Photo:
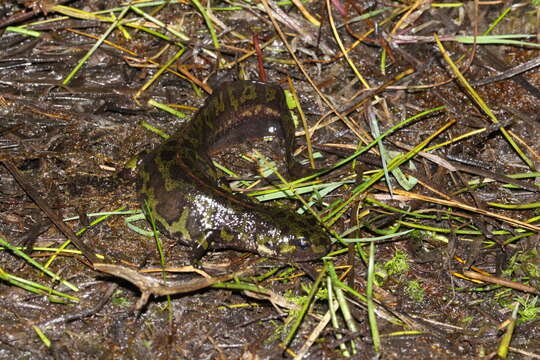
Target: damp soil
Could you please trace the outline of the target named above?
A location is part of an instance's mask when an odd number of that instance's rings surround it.
[[[141,303],[141,289],[132,282],[97,270],[81,252],[60,252],[48,268],[78,288],[76,292],[44,275],[14,251],[0,250],[0,359],[182,359],[292,359],[314,335],[315,340],[302,355],[307,359],[345,358],[420,359],[473,359],[494,357],[507,333],[515,304],[522,304],[511,338],[508,359],[540,358],[538,306],[539,250],[538,192],[533,191],[540,163],[540,82],[537,9],[529,1],[516,4],[492,34],[532,34],[529,46],[465,44],[445,40],[444,47],[499,122],[493,122],[458,80],[433,40],[434,32],[443,38],[483,33],[505,9],[508,3],[443,8],[424,3],[331,1],[305,3],[306,9],[320,24],[312,25],[295,5],[270,3],[272,13],[314,84],[345,119],[340,119],[320,97],[282,43],[262,3],[212,2],[211,17],[220,47],[216,49],[207,25],[194,3],[169,3],[139,8],[167,26],[158,26],[131,9],[124,19],[139,20],[134,27],[123,25],[112,31],[68,82],[69,75],[110,26],[110,12],[101,12],[101,18],[81,16],[65,9],[78,9],[87,13],[112,10],[117,18],[126,4],[115,1],[63,1],[64,9],[44,1],[4,1],[0,7],[0,161],[9,166],[0,166],[0,237],[40,263],[46,264],[67,239],[35,199],[35,193],[74,231],[88,228],[79,238],[102,261],[134,270],[156,270],[146,275],[173,285],[200,279],[200,269],[215,277],[242,271],[244,275],[228,282],[264,287],[268,294],[242,289],[208,287],[170,296],[151,296]],[[392,193],[384,177],[358,194],[357,187],[382,168],[378,146],[372,147],[372,157],[361,157],[321,177],[322,183],[344,182],[328,195],[314,197],[314,208],[323,218],[354,196],[329,226],[345,238],[368,239],[395,232],[413,231],[375,243],[375,296],[380,347],[377,352],[365,302],[353,292],[343,293],[351,315],[346,324],[342,310],[336,312],[336,322],[328,321],[328,291],[326,277],[287,350],[283,345],[311,288],[324,266],[323,260],[302,264],[267,259],[230,250],[207,253],[199,269],[191,267],[190,249],[169,238],[161,237],[165,267],[181,271],[160,272],[162,262],[155,238],[132,231],[131,224],[150,231],[146,220],[128,220],[139,208],[132,174],[125,167],[130,159],[164,141],[144,123],[171,135],[182,126],[220,81],[242,78],[267,81],[289,88],[290,77],[310,128],[317,166],[326,169],[374,139],[374,118],[380,134],[413,115],[441,107],[396,130],[382,142],[388,154],[405,153],[444,127],[427,146],[449,143],[429,152],[438,157],[434,160],[417,154],[400,169],[419,183],[406,191],[391,174]],[[341,281],[361,294],[366,294],[368,246],[336,243],[331,263]],[[250,154],[250,146],[242,145],[216,155],[215,159],[248,180],[259,175],[258,165],[238,155]],[[486,273],[533,287],[528,290],[472,281],[460,276],[466,270]],[[39,283],[77,298],[71,301],[45,292],[31,292],[11,276]],[[282,152],[265,142],[255,145],[275,160],[281,172]],[[332,22],[359,74],[359,78],[343,57],[332,31]],[[491,175],[529,174],[520,179],[528,188],[519,188]],[[307,159],[307,144],[300,121],[297,152],[300,159]],[[153,105],[148,102],[175,105],[186,117],[177,117]],[[273,188],[276,177],[256,183],[255,189]],[[498,208],[491,204],[534,204],[520,209]],[[161,68],[183,47],[184,53],[162,73]],[[95,224],[97,213],[121,211]],[[281,201],[283,206],[296,207],[302,204],[295,200]],[[39,32],[37,37],[19,33],[22,28]],[[525,71],[511,71],[525,62],[531,64]],[[17,179],[8,164],[16,167],[23,178]],[[404,266],[395,271],[398,256],[402,256]],[[380,10],[364,21],[357,16]],[[505,134],[524,152],[520,156]],[[232,188],[242,188],[242,182],[232,182]],[[408,68],[415,71],[399,78]]]

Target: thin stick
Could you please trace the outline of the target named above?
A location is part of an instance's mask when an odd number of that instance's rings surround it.
[[[23,175],[14,164],[9,161],[5,160],[1,162],[8,170],[27,194],[45,213],[55,225],[68,239],[72,241],[75,245],[83,254],[87,259],[93,263],[101,262],[97,257],[92,249],[85,245],[76,235],[71,228],[68,227],[62,220],[59,215],[48,206],[46,202],[33,188]]]

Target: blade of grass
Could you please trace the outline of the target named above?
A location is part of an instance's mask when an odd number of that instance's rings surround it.
[[[384,146],[382,139],[377,145],[379,150],[381,162],[383,166],[384,175],[391,197],[393,197],[393,188],[391,180],[389,174],[387,166],[387,153]],[[380,138],[380,131],[378,125],[378,123],[372,108],[369,104],[367,107],[367,116],[368,118],[373,138]]]
[[[118,17],[105,32],[100,38],[85,55],[79,62],[75,68],[71,72],[63,81],[62,83],[65,85],[69,84],[71,80],[84,64],[88,59],[97,49],[117,26],[129,10],[129,7],[125,7]]]
[[[288,348],[289,345],[294,337],[304,318],[318,290],[323,279],[326,274],[327,269],[327,265],[325,261],[323,268],[320,272],[317,278],[311,288],[307,298],[304,303],[301,310],[282,344],[284,348]]]
[[[355,181],[343,181],[339,182],[333,182],[318,184],[320,183],[313,183],[304,185],[300,184],[293,186],[296,193],[300,195],[303,194],[315,192],[315,191],[320,193],[322,197],[327,195],[336,189],[347,183],[352,183]],[[259,191],[252,193],[248,194],[249,197],[255,197],[259,201],[263,202],[266,201],[293,197],[294,193],[281,186],[273,189]],[[308,205],[312,205],[312,202],[308,202]]]
[[[110,217],[110,216],[115,215],[117,211],[121,211],[125,209],[127,207],[123,206],[118,209],[117,210],[110,213],[106,214],[91,222],[89,226],[88,227],[84,227],[77,232],[76,233],[77,237],[81,235],[85,232],[91,227],[94,226]],[[68,240],[63,243],[56,251],[46,263],[44,267],[48,268],[61,252],[65,250],[65,248],[69,245],[70,241]],[[101,258],[101,255],[97,255],[97,256]]]
[[[342,53],[350,67],[358,79],[367,90],[371,88],[369,84],[360,73],[350,58],[342,42],[336,27],[332,13],[332,7],[330,3],[330,0],[326,0],[326,5],[328,16],[330,26],[335,39]]]
[[[31,30],[22,28],[23,27],[15,27],[9,26],[5,28],[6,33],[7,32],[12,32],[21,34],[37,38],[41,36],[41,33],[38,31]]]
[[[307,20],[315,26],[318,27],[321,25],[319,21],[309,13],[309,12],[304,6],[300,0],[292,0],[292,2],[298,9]],[[277,5],[279,5],[279,2],[276,2]]]
[[[333,170],[350,162],[355,159],[362,154],[370,149],[377,144],[381,140],[397,130],[424,116],[431,114],[438,111],[444,110],[447,107],[443,106],[440,106],[435,108],[429,109],[404,120],[397,124],[393,126],[379,137],[375,139],[370,143],[366,145],[356,152],[348,157],[338,162],[332,167],[300,179],[291,182],[288,184],[293,185],[299,183],[318,177],[327,173]]]
[[[170,135],[160,129],[157,128],[153,126],[149,123],[143,120],[138,124],[142,127],[158,135],[164,139],[169,139]],[[148,104],[151,105],[156,106],[156,102],[149,99]],[[159,108],[164,109],[165,104],[161,104],[160,106],[159,104]],[[175,110],[168,107],[166,107],[172,111],[174,111]]]
[[[406,230],[401,232],[397,233],[390,234],[367,238],[343,238],[343,241],[347,243],[370,243],[386,241],[391,240],[393,239],[398,240],[398,238],[405,235],[414,230]]]
[[[191,0],[191,3],[192,2],[203,17],[208,28],[210,32],[213,44],[215,49],[219,49],[220,47],[215,30],[214,29],[213,24],[207,12],[198,0]],[[209,1],[208,4],[210,3]]]
[[[497,355],[503,359],[507,358],[509,346],[512,338],[517,321],[517,317],[519,306],[520,306],[519,302],[516,302],[512,314],[510,322],[506,329],[505,333],[502,338],[497,351]]]
[[[172,57],[142,86],[137,92],[134,96],[135,99],[139,97],[141,94],[143,92],[155,82],[173,63],[184,53],[185,49],[181,44],[181,49]]]
[[[109,215],[131,215],[141,212],[138,210],[128,210],[124,211],[106,211],[94,213],[90,213],[86,214],[88,218],[99,216],[99,217]],[[78,216],[72,216],[74,217],[63,218],[63,221],[66,222],[70,221],[77,220],[81,217]]]
[[[32,327],[42,342],[46,347],[50,347],[51,346],[51,342],[48,338],[42,331],[40,328],[34,325],[32,325]]]
[[[333,265],[331,262],[325,262],[328,267],[328,272],[333,281],[333,285],[338,303],[345,322],[347,325],[348,330],[354,333],[358,331],[356,324],[350,310],[342,288],[337,285],[338,278]],[[351,354],[353,355],[357,353],[355,342],[351,340]]]
[[[493,31],[493,30],[512,9],[511,7],[507,7],[499,16],[488,28],[483,34],[483,35],[487,35]]]
[[[479,214],[490,217],[496,218],[503,221],[516,226],[535,231],[536,232],[540,232],[540,227],[532,224],[515,219],[509,217],[498,213],[492,212],[472,206],[460,202],[442,199],[408,192],[396,189],[396,193],[399,195],[405,195],[410,197],[413,199],[417,199],[421,200],[440,204],[445,206],[456,207]]]
[[[190,39],[188,36],[178,31],[167,25],[161,21],[145,12],[137,7],[131,7],[130,5],[129,9],[141,16],[147,20],[168,31],[179,39],[183,41],[189,41]],[[128,25],[126,24],[122,23],[124,24],[122,25]]]
[[[432,150],[440,148],[450,144],[455,143],[467,138],[481,133],[487,130],[485,129],[487,128],[480,128],[455,137],[453,137],[449,140],[436,144],[433,145],[424,149],[424,152],[429,152]]]
[[[13,285],[21,288],[33,293],[39,294],[50,295],[54,295],[68,299],[77,302],[81,301],[79,299],[70,295],[63,293],[51,288],[29,280],[10,274],[6,272],[0,267],[0,279],[1,279]]]
[[[353,191],[353,195],[323,219],[329,226],[339,219],[340,214],[330,221],[330,219],[340,212],[341,212],[358,197],[370,187],[383,177],[385,171],[379,170],[366,181],[356,187]],[[405,154],[394,159],[388,164],[388,168],[390,171],[399,166],[413,157],[442,132],[455,123],[455,120],[451,120],[425,139],[406,154]],[[382,135],[383,137],[388,131]],[[379,140],[379,138],[372,143]],[[396,189],[397,192],[400,189]]]
[[[0,238],[0,244],[15,254],[20,257],[33,266],[37,268],[37,269],[51,277],[54,281],[58,281],[60,282],[75,292],[80,290],[76,286],[67,281],[60,278],[60,276],[48,269],[38,262],[36,261],[25,253],[21,251],[16,247],[13,246],[8,242],[2,238]]]
[[[114,21],[114,16],[109,17],[105,17],[98,15],[94,13],[90,13],[79,9],[70,7],[62,5],[54,5],[48,10],[51,12],[57,12],[66,16],[79,19],[86,20],[94,20],[110,22]],[[129,8],[124,6],[120,11],[124,12]],[[108,10],[103,13],[109,13]]]
[[[444,47],[437,34],[435,34],[435,40],[445,60],[449,65],[461,84],[476,103],[486,114],[491,119],[493,123],[499,124],[500,122],[480,96],[472,87],[452,60]],[[532,169],[534,168],[532,161],[526,156],[507,131],[502,125],[499,129],[503,135],[510,144],[526,164]]]
[[[489,202],[487,205],[495,207],[504,209],[517,210],[533,209],[540,208],[540,202],[533,203],[515,204],[505,204]]]
[[[159,237],[159,232],[156,225],[154,215],[149,206],[146,200],[145,201],[144,206],[146,209],[145,213],[148,215],[148,219],[152,227],[153,235],[160,258],[160,261],[162,269],[162,277],[164,284],[167,284],[167,273],[165,267],[166,262],[161,240]],[[173,310],[171,298],[171,295],[166,295],[167,300],[168,318],[169,322],[173,320]]]
[[[342,115],[329,99],[325,96],[321,90],[317,85],[304,66],[302,62],[296,55],[288,41],[286,36],[275,18],[269,4],[267,0],[260,0],[263,4],[265,10],[273,25],[275,29],[290,55],[294,60],[296,64],[306,79],[322,100],[343,123],[347,125],[352,132],[362,140],[362,134],[359,133],[356,128],[347,117]]]
[[[309,132],[309,128],[304,112],[303,112],[299,98],[291,78],[290,76],[287,77],[289,85],[289,88],[292,95],[302,122],[303,127],[305,132],[306,144],[308,152],[308,158],[310,162],[311,167],[315,170],[315,165],[313,155],[313,151],[311,141],[311,135]]]
[[[319,214],[314,211],[308,204],[295,190],[293,186],[290,186],[290,184],[278,171],[273,165],[269,163],[263,155],[256,150],[253,151],[257,156],[263,162],[266,167],[271,168],[273,172],[286,187],[280,188],[280,191],[284,191],[288,190],[293,194],[295,198],[299,200],[308,211],[318,220],[320,220]]]
[[[375,270],[374,266],[375,262],[375,243],[371,241],[369,249],[369,256],[368,265],[366,293],[367,301],[367,308],[369,325],[372,337],[374,352],[379,354],[380,350],[381,342],[375,312],[375,307],[373,301],[373,287],[375,275]]]
[[[331,315],[331,319],[332,325],[334,329],[340,329],[340,325],[337,316],[337,307],[338,305],[336,300],[334,299],[332,282],[331,277],[327,277],[327,281],[328,299],[329,311]],[[350,357],[349,349],[348,351],[345,343],[340,341],[342,338],[342,334],[335,332],[334,337],[341,342],[339,346],[341,350],[344,357]]]
[[[527,47],[540,48],[540,44],[522,41],[519,41],[510,39],[511,35],[499,36],[479,36],[478,39],[477,44],[494,45],[514,45],[518,46]],[[474,43],[473,37],[469,36],[456,36],[455,41],[465,44],[470,44]],[[518,35],[514,37],[530,37],[527,35]]]

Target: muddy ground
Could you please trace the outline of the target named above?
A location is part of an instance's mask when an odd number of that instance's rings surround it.
[[[287,2],[209,2],[160,2],[133,10],[116,1],[64,1],[62,7],[43,1],[5,1],[0,4],[0,162],[0,238],[23,252],[0,250],[0,358],[5,359],[167,359],[264,359],[287,358],[480,359],[506,355],[511,359],[540,358],[538,303],[539,255],[538,180],[540,124],[539,10],[532,2],[468,3],[445,8],[429,2],[356,2],[335,0],[326,2],[307,1],[302,8]],[[372,141],[376,129],[381,133],[415,115],[427,112],[383,139],[384,149],[392,158],[433,137],[421,150],[441,143],[426,156],[416,153],[399,168],[418,183],[407,189],[390,173],[391,192],[381,173],[380,146],[371,147],[372,156],[351,161],[321,177],[322,184],[342,183],[329,193],[313,195],[314,208],[331,231],[347,239],[363,239],[348,246],[336,240],[330,258],[306,263],[266,259],[232,250],[208,252],[199,270],[191,266],[190,249],[162,235],[163,261],[154,237],[132,231],[131,224],[150,231],[147,221],[128,217],[140,211],[132,173],[124,168],[132,157],[164,141],[144,123],[172,135],[187,120],[221,81],[240,78],[278,83],[286,90],[293,84],[310,128],[310,145],[298,124],[298,158],[307,159],[309,145],[320,154],[315,166],[326,169]],[[240,145],[215,157],[248,180],[258,175],[257,166],[237,155],[251,150]],[[87,257],[71,244],[63,251],[57,251],[67,239],[53,216],[63,219],[72,231],[88,228],[79,238]],[[141,284],[91,266],[99,261],[132,271],[147,270]],[[141,297],[152,278],[185,290],[179,295]],[[530,44],[484,43],[477,36],[489,30],[489,35],[527,34],[532,36],[514,39]],[[314,284],[320,286],[286,351],[284,345]],[[72,289],[37,270],[23,254],[44,265],[57,253],[49,268],[79,290]],[[368,272],[374,274],[374,317],[370,320],[365,300]],[[435,32],[473,92],[458,77],[434,39]],[[148,102],[173,105],[187,116],[181,119]],[[212,278],[239,276],[210,288],[201,271]],[[376,238],[373,269],[368,271],[369,239]],[[73,71],[107,30],[109,34],[77,71]],[[329,296],[343,300],[331,321]],[[491,277],[476,282],[462,275],[466,271]],[[24,279],[49,287],[41,291],[23,284]],[[301,207],[299,200],[280,200],[281,206]],[[275,179],[256,184],[255,189],[275,187]],[[215,42],[201,11],[205,11],[216,35]],[[280,36],[284,36],[300,63],[295,62]],[[98,213],[119,212],[97,223]],[[506,9],[511,9],[492,29],[488,29]],[[348,53],[345,59],[333,30]],[[66,299],[48,288],[75,297]],[[522,174],[516,182],[506,176]],[[529,206],[505,208],[496,204]],[[483,110],[475,94],[487,104]],[[279,161],[283,152],[271,155]],[[458,35],[471,37],[457,42]]]

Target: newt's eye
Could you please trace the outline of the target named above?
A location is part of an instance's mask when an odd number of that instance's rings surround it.
[[[301,237],[302,238],[297,238],[295,242],[295,246],[297,246],[303,249],[305,249],[309,247],[310,245],[309,243],[305,238]]]

